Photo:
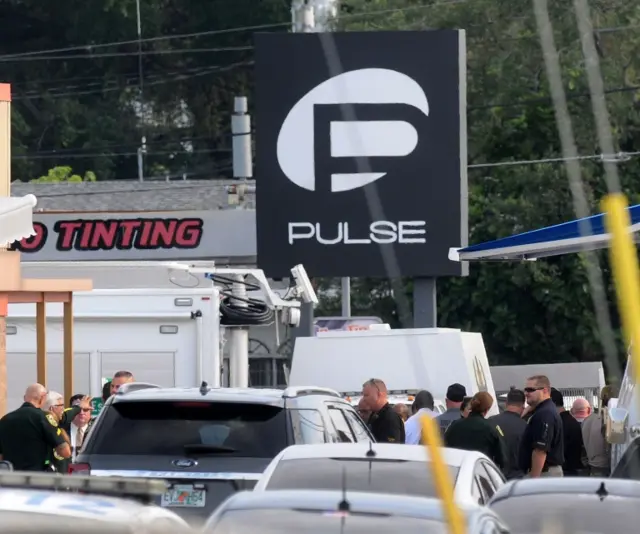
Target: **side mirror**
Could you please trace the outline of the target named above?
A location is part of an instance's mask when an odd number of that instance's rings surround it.
[[[0,461],[0,471],[13,471],[13,465],[11,462],[7,461]]]
[[[608,443],[613,444],[625,444],[629,436],[627,430],[629,413],[626,409],[620,408],[610,408],[606,410],[605,421],[605,436]]]

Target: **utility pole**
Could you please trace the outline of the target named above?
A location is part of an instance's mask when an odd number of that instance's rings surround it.
[[[11,85],[0,83],[0,197],[10,197],[11,169]],[[0,417],[7,413],[7,364],[6,341],[6,318],[8,314],[8,293],[4,296],[0,295]],[[7,248],[3,246],[0,250],[0,254],[8,254]]]
[[[145,121],[145,107],[144,90],[143,69],[142,46],[142,38],[141,15],[140,0],[136,0],[137,29],[138,49],[138,64],[139,86],[140,118],[142,126],[142,130],[144,133]],[[141,138],[141,143],[137,150],[138,177],[140,182],[144,182],[144,156],[146,153],[146,138],[143,134]]]
[[[234,97],[234,111],[231,121],[233,170],[234,178],[245,183],[235,185],[238,198],[244,195],[244,191],[239,190],[246,187],[246,180],[252,177],[251,121],[248,112],[248,105],[246,96]],[[229,330],[229,387],[244,388],[249,387],[249,326],[231,326]],[[233,305],[242,308],[247,308],[247,293],[243,276],[235,275],[231,293],[238,299],[233,299]],[[220,362],[213,361],[214,368],[221,369]]]

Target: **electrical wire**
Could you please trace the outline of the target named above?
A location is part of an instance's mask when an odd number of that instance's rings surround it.
[[[207,53],[215,53],[253,50],[253,46],[241,46],[237,47],[210,48],[192,49],[176,49],[154,50],[137,52],[103,53],[93,53],[74,55],[50,56],[46,55],[40,56],[30,56],[22,58],[10,58],[4,59],[0,56],[0,62],[4,63],[13,62],[36,61],[62,60],[83,59],[93,59],[123,57],[136,57],[140,55],[147,55],[148,56],[170,54]]]
[[[233,294],[231,286],[240,282],[224,276],[212,274],[205,276],[217,284],[221,297],[220,303],[221,325],[226,326],[235,326],[266,325],[272,323],[274,318],[274,312],[264,301],[250,297],[240,297]],[[259,286],[245,280],[242,282],[247,289],[260,290]],[[244,305],[237,304],[238,301],[244,302]]]

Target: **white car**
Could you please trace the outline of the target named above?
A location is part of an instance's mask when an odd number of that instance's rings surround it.
[[[442,504],[439,499],[384,494],[343,491],[282,490],[262,492],[240,492],[233,495],[220,505],[208,520],[202,530],[202,534],[247,534],[255,530],[263,534],[330,534],[353,533],[380,534],[398,533],[405,534],[448,534],[448,529],[445,520]],[[460,505],[460,510],[466,523],[466,533],[471,534],[510,534],[500,517],[487,507],[475,505]]]
[[[304,490],[339,490],[343,483],[343,473],[346,478],[346,486],[349,491],[381,493],[428,497],[437,497],[428,463],[428,451],[423,445],[361,443],[336,443],[312,445],[296,445],[288,447],[273,459],[254,488],[255,491],[306,489]],[[455,498],[457,502],[473,505],[485,504],[505,482],[505,478],[497,466],[486,456],[480,452],[443,448],[441,452],[454,481]]]
[[[3,532],[48,532],[64,532],[68,534],[79,532],[95,534],[109,533],[122,534],[169,532],[177,533],[190,531],[188,524],[174,513],[151,504],[152,500],[166,491],[166,482],[158,480],[145,480],[75,476],[63,476],[53,473],[6,472],[0,474],[0,525]]]

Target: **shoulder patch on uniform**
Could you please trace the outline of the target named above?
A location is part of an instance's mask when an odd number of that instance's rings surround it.
[[[47,413],[46,418],[48,421],[52,426],[57,427],[58,425],[58,423],[55,418],[52,414],[48,414]]]
[[[496,425],[496,429],[503,438],[504,436],[504,434],[500,426],[498,425]]]

